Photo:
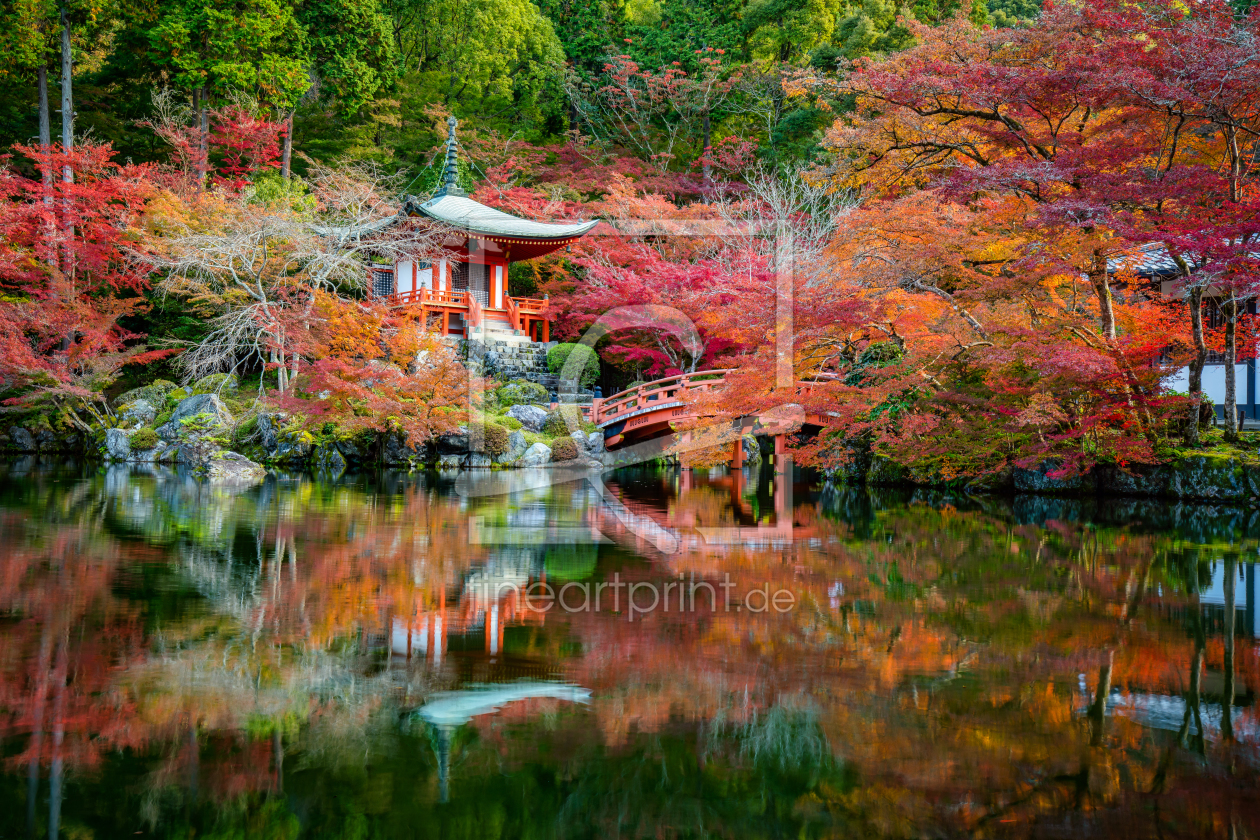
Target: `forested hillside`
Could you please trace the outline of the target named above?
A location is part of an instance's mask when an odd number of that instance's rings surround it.
[[[73,0],[64,5],[74,52],[74,107],[78,134],[112,146],[134,162],[166,160],[170,149],[149,125],[162,90],[178,108],[215,110],[247,97],[281,122],[293,117],[295,151],[325,161],[348,155],[390,163],[418,175],[430,164],[436,143],[435,114],[453,112],[471,130],[485,129],[531,143],[552,143],[574,131],[597,141],[625,144],[645,157],[667,155],[671,170],[694,169],[707,137],[715,144],[730,136],[756,141],[760,157],[777,163],[811,159],[836,101],[786,100],[783,80],[803,71],[834,75],[839,60],[900,49],[911,41],[900,16],[934,23],[958,12],[958,0],[863,0],[626,0],[136,0]],[[0,16],[0,148],[39,138],[39,67],[47,67],[57,121],[62,6],[47,0],[14,0]],[[641,106],[680,126],[669,148],[637,146],[619,117],[609,113],[618,103],[606,89],[636,82],[631,67],[653,74],[652,96]],[[1038,14],[1035,0],[992,0],[970,17],[1009,25]],[[299,154],[294,167],[302,173],[307,165]]]

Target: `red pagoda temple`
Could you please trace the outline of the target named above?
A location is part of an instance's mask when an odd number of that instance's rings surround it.
[[[372,294],[377,297],[387,297],[397,305],[419,307],[426,323],[437,322],[442,334],[471,338],[488,330],[524,336],[536,341],[549,341],[549,323],[543,313],[546,300],[509,296],[507,285],[509,264],[547,255],[579,239],[599,222],[593,221],[564,224],[540,222],[515,216],[478,203],[457,185],[457,146],[455,134],[456,119],[449,117],[443,186],[427,201],[408,198],[402,211],[410,216],[428,218],[449,228],[451,233],[443,243],[444,256],[435,262],[413,259],[372,267]]]

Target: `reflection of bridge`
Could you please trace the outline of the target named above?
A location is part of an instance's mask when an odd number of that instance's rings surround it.
[[[696,419],[698,415],[687,397],[721,388],[730,369],[701,371],[669,377],[642,384],[593,403],[590,418],[604,434],[606,447],[614,449],[667,435],[674,431],[673,423]],[[743,440],[738,438],[734,442],[732,466],[737,469],[744,465]],[[776,460],[783,457],[787,434],[777,432],[774,436]],[[808,390],[815,383],[798,383],[799,388]],[[806,417],[805,422],[813,423],[814,419]]]

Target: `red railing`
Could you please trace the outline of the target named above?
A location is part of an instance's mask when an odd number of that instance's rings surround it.
[[[684,392],[706,391],[723,384],[725,375],[730,369],[700,371],[690,374],[683,374],[646,383],[611,396],[607,399],[595,400],[592,407],[592,419],[597,425],[631,416],[638,412],[649,410],[680,400]]]
[[[427,309],[466,313],[465,317],[469,326],[479,328],[484,325],[486,308],[469,290],[439,291],[421,288],[394,294],[381,298],[390,306],[418,305]],[[513,330],[524,331],[526,317],[539,319],[548,301],[537,299],[505,297],[508,324]]]

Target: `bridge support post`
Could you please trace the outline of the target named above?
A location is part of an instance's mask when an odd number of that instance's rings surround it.
[[[774,435],[774,462],[776,471],[779,469],[780,463],[785,455],[786,449],[786,435],[782,434]]]
[[[743,441],[741,437],[735,440],[733,447],[733,453],[730,465],[731,469],[736,470],[742,470],[744,463]]]

